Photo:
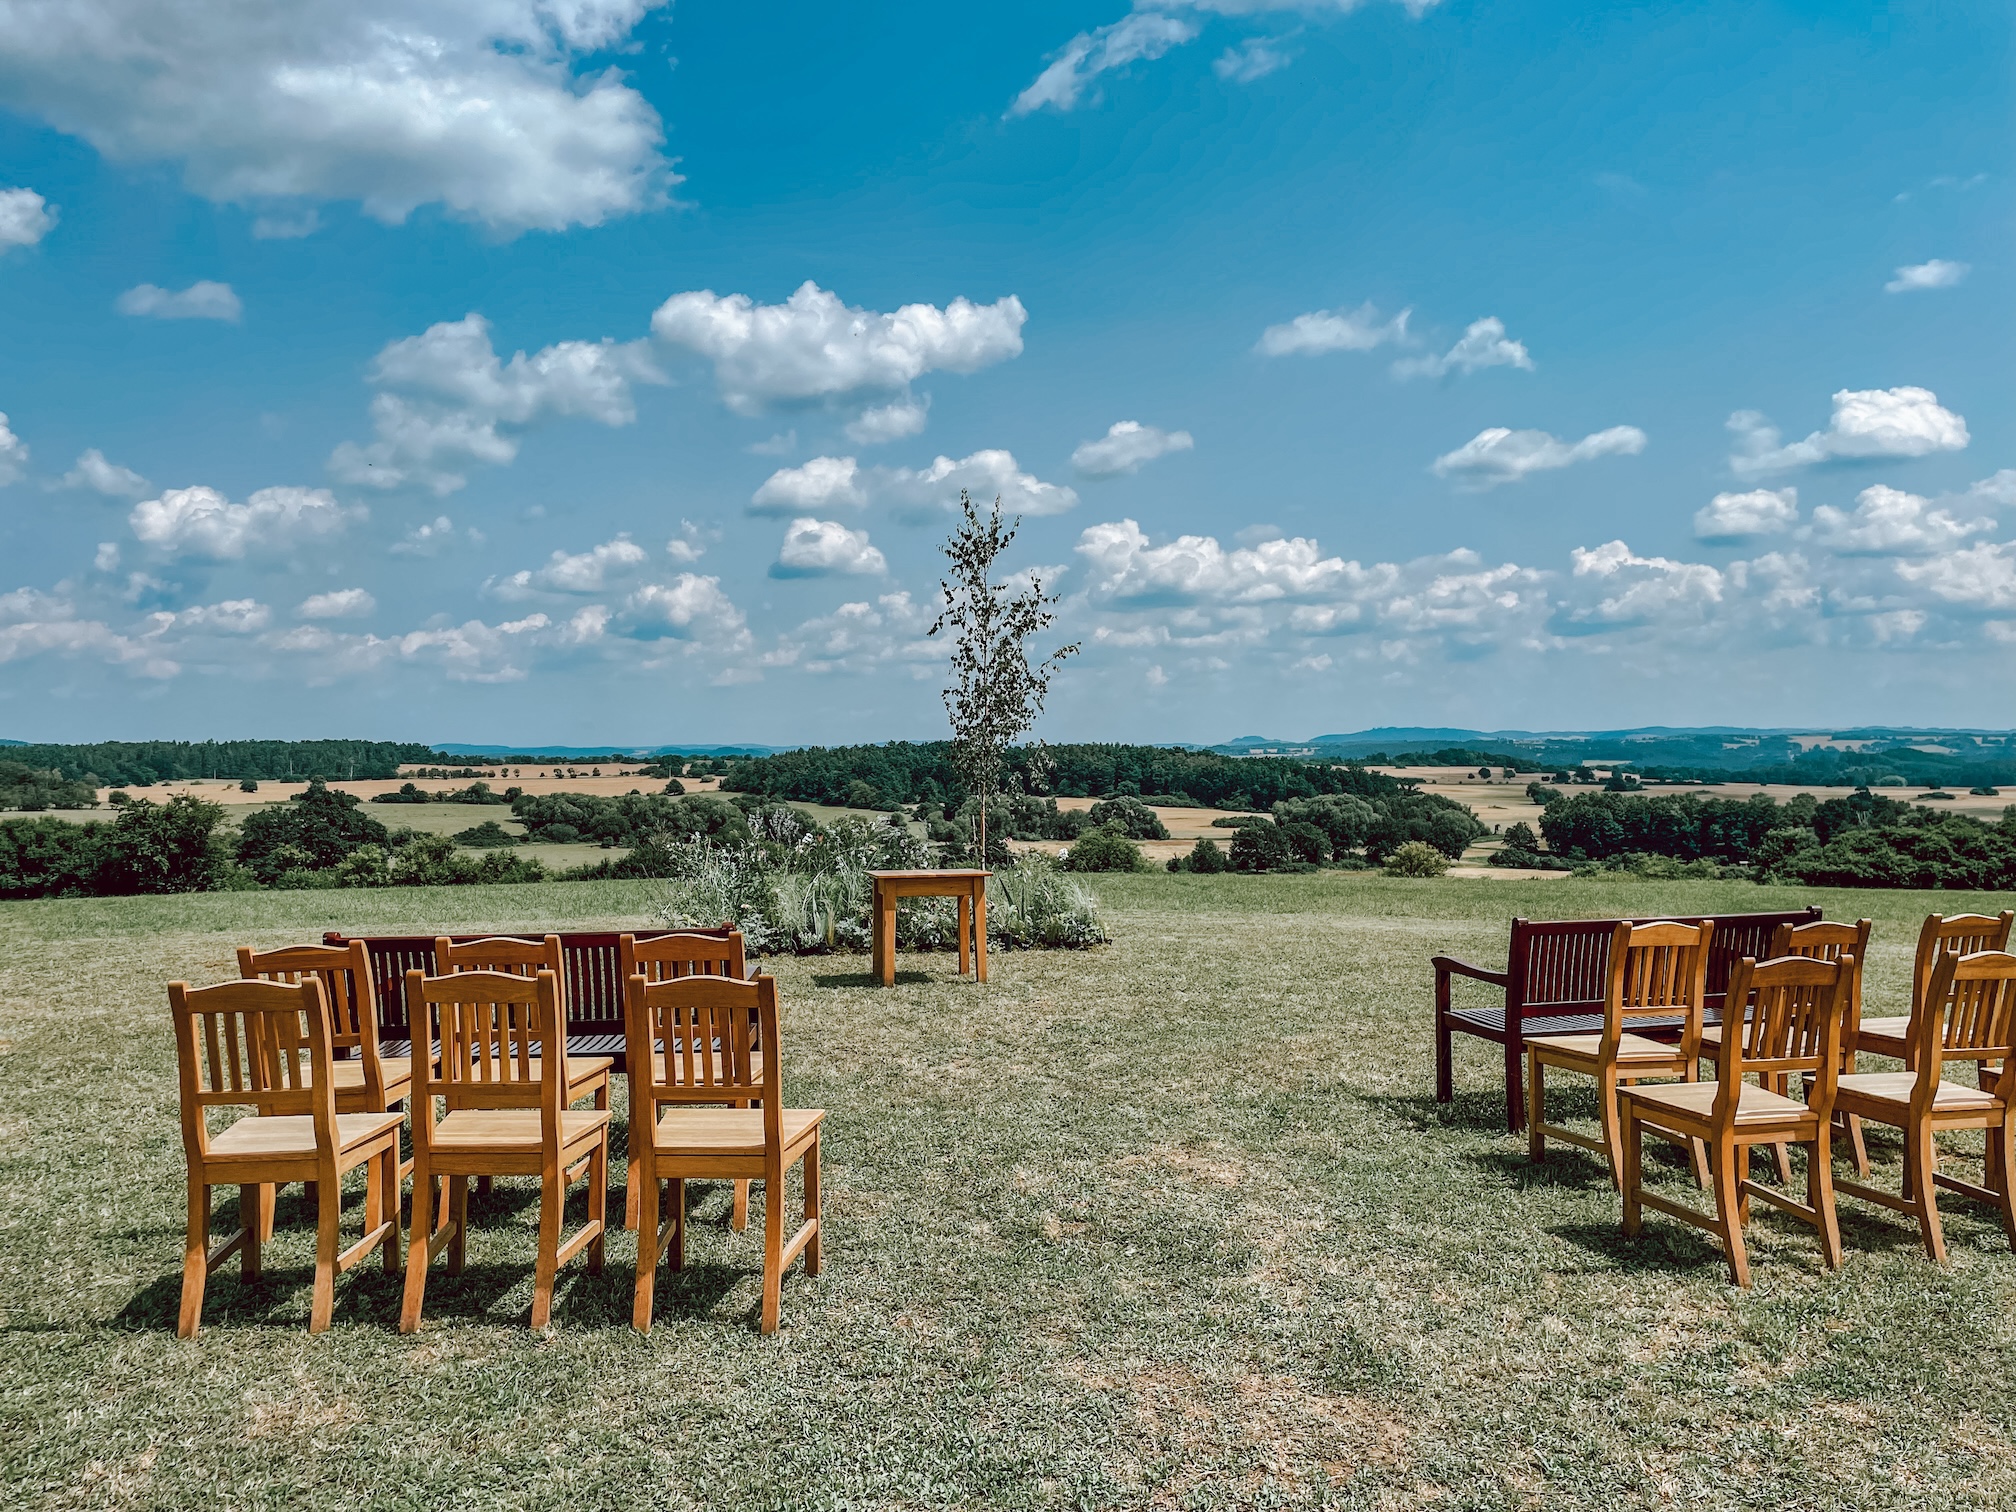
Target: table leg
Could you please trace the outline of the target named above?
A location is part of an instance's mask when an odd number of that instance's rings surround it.
[[[897,900],[893,895],[881,899],[877,914],[877,956],[876,967],[880,984],[887,987],[894,985],[897,911]]]
[[[975,923],[975,952],[978,983],[984,984],[987,980],[987,955],[986,886],[984,878],[979,880],[973,892]]]
[[[970,933],[972,921],[972,905],[970,895],[962,893],[957,900],[959,973],[963,978],[970,969]]]

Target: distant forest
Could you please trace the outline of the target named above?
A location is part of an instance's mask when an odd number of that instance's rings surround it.
[[[211,779],[302,780],[315,776],[348,780],[394,777],[400,763],[450,762],[427,744],[346,740],[187,742],[156,741],[79,744],[28,744],[0,746],[0,758],[40,772],[53,772],[66,781],[101,786],[142,786],[172,780]],[[457,758],[449,764],[464,765],[467,758]]]

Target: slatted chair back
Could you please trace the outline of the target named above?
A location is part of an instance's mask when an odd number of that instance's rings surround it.
[[[1735,1119],[1743,1077],[1758,1074],[1766,1088],[1780,1087],[1788,1077],[1810,1073],[1813,1078],[1807,1102],[1824,1116],[1831,1110],[1860,960],[1850,951],[1827,960],[1816,953],[1791,954],[1760,963],[1750,957],[1740,960],[1732,973],[1723,1040],[1718,1059],[1719,1083],[1714,1115],[1718,1121]],[[1748,1009],[1738,1021],[1737,1004]],[[1832,926],[1853,932],[1854,926]]]
[[[1690,1059],[1699,1048],[1713,922],[1681,923],[1667,921],[1639,924],[1623,921],[1616,924],[1610,941],[1605,1009],[1605,1044],[1615,1046],[1634,1021],[1681,1019],[1680,1056]]]
[[[434,969],[439,974],[470,970],[501,971],[530,978],[542,970],[552,972],[564,998],[566,971],[561,936],[549,933],[539,939],[499,936],[460,941],[444,936],[435,938]]]
[[[1767,955],[1754,958],[1758,960],[1777,960],[1791,955],[1825,961],[1836,961],[1852,956],[1854,967],[1849,987],[1851,997],[1849,1025],[1859,1021],[1862,998],[1863,967],[1867,959],[1873,924],[1871,920],[1863,919],[1853,924],[1833,921],[1821,921],[1800,925],[1782,924],[1774,930]]]
[[[685,931],[642,938],[626,933],[619,938],[620,979],[626,984],[632,975],[643,975],[649,982],[695,975],[727,976],[739,980],[746,976],[744,941],[740,931]]]
[[[193,1163],[207,1159],[210,1147],[206,1110],[212,1107],[252,1107],[262,1116],[309,1116],[314,1119],[318,1145],[327,1150],[335,1147],[335,1111],[328,1011],[319,979],[292,984],[242,980],[193,989],[179,980],[168,987],[177,1045],[184,1144]]]
[[[633,1092],[633,1106],[646,1102],[702,1104],[760,1101],[764,1104],[766,1133],[774,1134],[780,1104],[776,1056],[766,1055],[752,1065],[752,1048],[776,1045],[777,1005],[775,978],[761,973],[751,981],[716,975],[692,975],[654,982],[635,974],[628,983],[628,1054],[632,1077],[649,1076],[648,1090]],[[654,1060],[653,1049],[663,1049],[662,1061]]]
[[[377,1001],[367,951],[361,939],[342,946],[295,946],[260,952],[241,945],[236,952],[241,978],[295,984],[312,978],[321,982],[330,1014],[330,1042],[335,1053],[375,1062],[378,1048],[378,1020]]]
[[[405,990],[409,1011],[421,1013],[434,1024],[440,1041],[439,1068],[429,1067],[425,1056],[414,1059],[415,1097],[444,1097],[448,1109],[536,1108],[551,1113],[555,1126],[566,1099],[567,1074],[565,1013],[556,973],[543,969],[530,977],[506,971],[475,969],[428,977],[416,969],[408,972]]]
[[[1927,996],[1937,964],[1942,957],[1958,957],[1977,953],[2006,951],[2009,946],[2012,924],[2016,922],[2016,910],[2005,910],[1999,916],[1977,915],[1929,915],[1922,926],[1913,969],[1911,1008],[1914,1022],[1923,1003],[1938,1000]]]
[[[2002,951],[1983,951],[1961,956],[1941,955],[1935,963],[1926,1001],[1928,1009],[1916,1023],[1918,1087],[1936,1090],[1942,1061],[2006,1061],[2012,1053],[2012,1039],[2016,1039],[2016,954]]]

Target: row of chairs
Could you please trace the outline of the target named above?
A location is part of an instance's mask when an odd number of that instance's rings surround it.
[[[388,1273],[400,1267],[401,1189],[412,1179],[412,1212],[400,1330],[418,1329],[430,1265],[446,1249],[451,1275],[463,1269],[471,1180],[533,1176],[542,1183],[531,1324],[547,1326],[557,1268],[585,1250],[591,1274],[604,1265],[612,1058],[569,1055],[560,937],[436,942],[436,975],[408,971],[403,997],[418,1053],[398,1058],[380,1053],[374,985],[363,943],[238,952],[241,980],[203,988],[171,983],[190,1211],[178,1334],[196,1335],[208,1274],[235,1253],[245,1280],[259,1277],[261,1243],[272,1236],[276,1190],[304,1182],[319,1220],[311,1333],[329,1326],[335,1276],[377,1251]],[[802,1255],[809,1275],[820,1270],[819,1141],[823,1111],[783,1107],[775,979],[746,973],[741,935],[728,929],[620,941],[625,996],[629,1129],[628,1225],[640,1230],[632,1323],[648,1334],[660,1260],[683,1266],[687,1179],[733,1182],[732,1227],[746,1226],[750,1182],[766,1186],[762,1331],[779,1326],[782,1273]],[[367,1166],[363,1236],[345,1249],[339,1241],[342,1176]],[[210,1194],[216,1186],[239,1188],[239,1230],[213,1244]],[[802,1168],[803,1223],[785,1238],[786,1175]],[[586,1179],[587,1222],[562,1238],[565,1196]],[[208,1110],[226,1105],[253,1111],[212,1133]],[[401,1162],[402,1103],[410,1109],[412,1156]]]
[[[1940,1186],[1996,1206],[2012,1247],[2016,1247],[2016,1207],[2010,1179],[2016,1168],[2016,1086],[2003,1075],[2016,1046],[2016,957],[2007,950],[2016,913],[1929,917],[1921,931],[1907,1015],[1865,1018],[1861,978],[1873,929],[1870,920],[1779,925],[1765,961],[1745,957],[1733,968],[1720,1024],[1703,1021],[1712,923],[1618,923],[1611,945],[1603,1029],[1595,1033],[1533,1037],[1527,1042],[1529,1154],[1542,1161],[1550,1137],[1602,1154],[1623,1201],[1623,1231],[1636,1235],[1646,1206],[1718,1235],[1735,1284],[1749,1286],[1749,1266],[1743,1238],[1751,1198],[1767,1202],[1816,1228],[1830,1269],[1843,1259],[1834,1195],[1850,1195],[1915,1217],[1928,1253],[1936,1262],[1947,1256],[1935,1195]],[[1642,1140],[1647,1132],[1686,1148],[1697,1184],[1715,1196],[1712,1215],[1647,1192],[1642,1181]],[[1599,1138],[1546,1121],[1548,1069],[1590,1076],[1597,1084]],[[1862,1126],[1865,1120],[1897,1128],[1905,1139],[1902,1191],[1873,1188]],[[1981,1183],[1940,1172],[1937,1135],[1961,1129],[1986,1130]],[[1761,1145],[1773,1150],[1779,1187],[1749,1180],[1750,1151]],[[1791,1145],[1806,1146],[1806,1201],[1792,1198]],[[1849,1145],[1857,1180],[1833,1176],[1833,1142],[1837,1134]],[[1899,1071],[1859,1071],[1858,1053],[1889,1055],[1904,1063]],[[1943,1079],[1948,1062],[1973,1063],[1975,1087]],[[1699,1080],[1704,1058],[1714,1066],[1714,1080]]]

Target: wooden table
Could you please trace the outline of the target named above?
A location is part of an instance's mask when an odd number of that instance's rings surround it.
[[[873,975],[883,986],[893,986],[895,975],[897,901],[903,897],[950,896],[959,898],[959,970],[963,977],[969,968],[969,950],[979,983],[987,980],[986,931],[986,883],[992,872],[980,869],[870,871],[873,882]]]

